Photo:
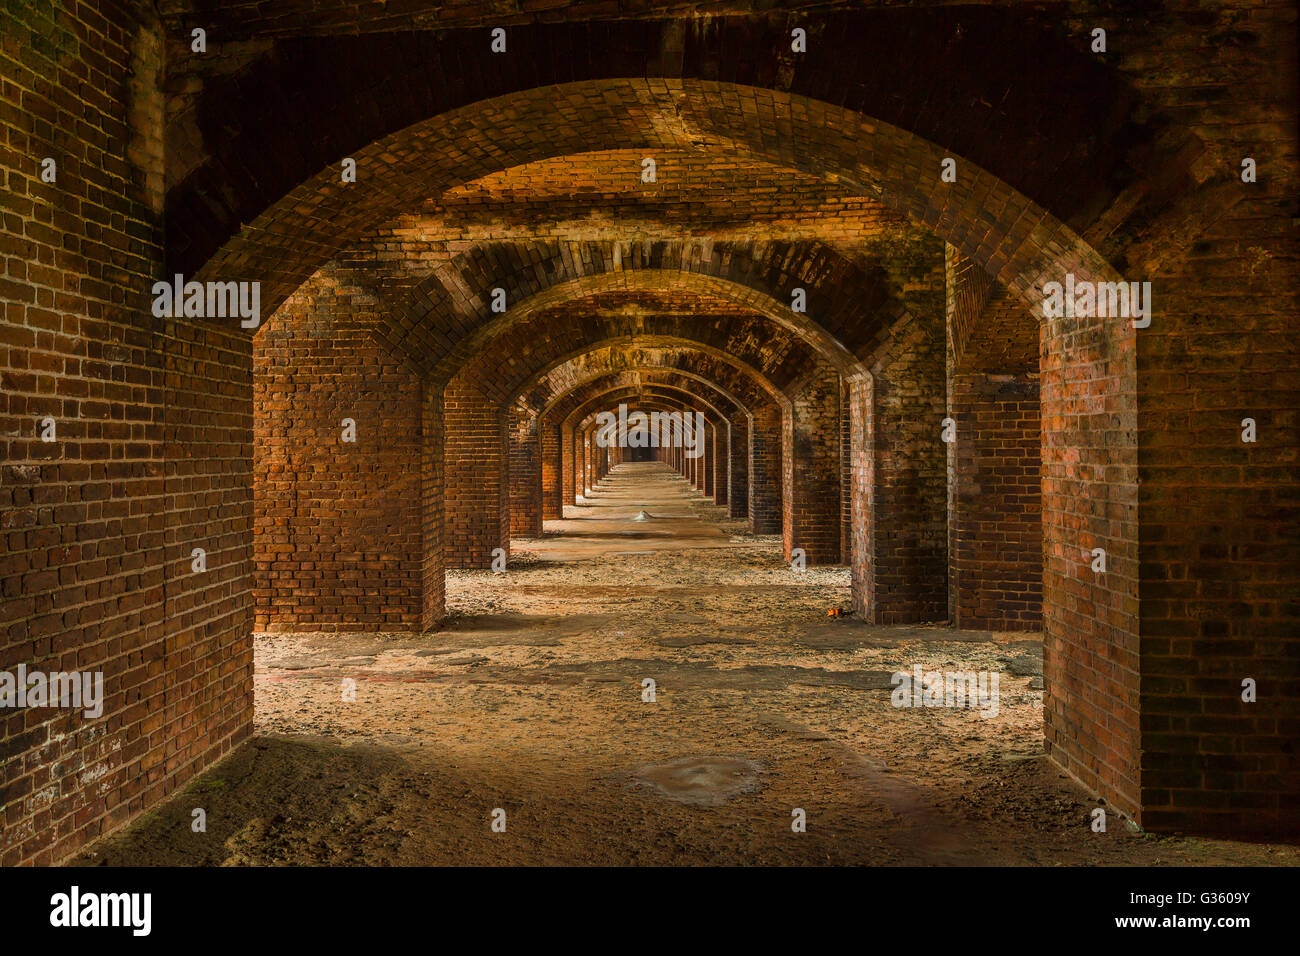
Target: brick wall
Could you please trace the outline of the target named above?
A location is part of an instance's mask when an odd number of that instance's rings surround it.
[[[1044,550],[1043,602],[1045,703],[1044,720],[1048,754],[1087,786],[1100,791],[1125,813],[1137,814],[1140,741],[1138,719],[1138,556],[1137,549],[1136,344],[1132,334],[1109,319],[1044,320],[1041,355],[1042,499]],[[1091,549],[1098,547],[1107,551],[1107,574],[1091,572]]]
[[[444,448],[445,444],[443,398],[427,388],[422,393],[421,421],[422,441],[420,464],[422,611],[422,630],[431,631],[438,628],[445,616],[446,529],[443,502],[446,489]]]
[[[542,520],[552,520],[562,518],[563,495],[561,490],[565,487],[563,478],[562,439],[560,427],[548,421],[544,421],[539,424],[540,436],[540,471]]]
[[[0,149],[7,180],[0,196],[4,269],[0,274],[0,423],[4,452],[0,475],[0,668],[99,672],[104,682],[103,715],[93,719],[73,710],[37,708],[0,710],[0,865],[57,862],[163,799],[247,736],[251,728],[251,404],[251,348],[239,328],[152,317],[151,287],[161,271],[162,146],[161,42],[147,10],[93,0],[76,5],[9,5],[1,54]],[[44,417],[55,419],[55,442],[42,442],[37,431]],[[56,160],[56,182],[40,181],[41,160]],[[207,572],[191,571],[193,548],[206,551]]]
[[[507,427],[503,410],[465,376],[457,376],[444,392],[445,516],[445,555],[450,568],[487,568],[491,566],[493,550],[499,548],[509,552],[510,523]]]
[[[366,294],[320,277],[287,302],[255,340],[254,406],[256,410],[254,457],[255,501],[256,626],[263,630],[402,630],[419,628],[422,612],[420,505],[421,384],[418,375],[373,341],[363,324],[376,305]],[[343,420],[355,423],[355,442],[343,442]]]
[[[5,712],[1,863],[57,860],[172,792],[249,732],[253,611],[253,361],[247,335],[229,323],[154,319],[147,291],[160,274],[203,269],[203,278],[265,280],[265,315],[338,254],[373,277],[382,342],[444,371],[469,354],[468,313],[496,281],[525,297],[583,278],[585,293],[659,284],[701,298],[728,290],[732,330],[710,346],[748,355],[783,389],[804,375],[809,349],[760,315],[797,280],[811,289],[805,334],[857,356],[876,355],[903,307],[924,319],[928,285],[870,246],[886,213],[842,188],[868,166],[895,207],[965,251],[953,305],[956,374],[1020,376],[1023,369],[965,366],[1005,284],[1023,306],[1052,269],[1154,281],[1158,305],[1153,327],[1133,334],[1111,322],[1049,321],[1041,341],[1041,484],[1047,747],[1054,761],[1147,825],[1217,831],[1297,829],[1297,575],[1297,258],[1296,12],[1291,4],[1226,3],[1164,9],[1141,28],[1102,3],[1032,11],[972,8],[835,12],[826,29],[874,68],[856,76],[841,111],[817,103],[819,91],[844,86],[840,57],[805,57],[773,92],[762,61],[730,55],[789,35],[782,19],[719,18],[681,44],[676,23],[555,24],[511,32],[518,64],[484,76],[470,47],[430,34],[334,38],[352,65],[344,85],[314,39],[219,45],[208,58],[177,57],[161,77],[164,44],[145,4],[96,1],[7,7],[3,109],[3,471],[3,660],[103,670],[109,696],[105,717]],[[476,205],[566,168],[565,153],[679,145],[678,124],[648,131],[643,117],[671,112],[703,140],[731,145],[707,162],[776,169],[798,157],[804,178],[764,186],[784,203],[734,213],[729,241],[665,235],[636,245],[563,234],[556,217],[534,214],[505,225]],[[866,614],[926,617],[945,589],[936,527],[944,454],[917,442],[937,440],[934,367],[878,366],[868,394],[852,397],[849,473],[856,488],[850,513],[856,604]],[[420,618],[430,628],[442,617],[444,552],[460,562],[509,539],[505,421],[483,417],[482,378],[445,417],[437,389],[401,403],[420,402]],[[843,429],[798,429],[811,405],[789,412],[787,435],[755,405],[750,452],[750,512],[756,531],[807,532],[809,502],[780,492],[808,486],[800,444]],[[455,250],[418,236],[428,218],[390,225],[361,251],[348,246],[403,205],[429,201],[431,184],[470,184],[447,203],[464,243],[506,226],[531,234]],[[973,572],[964,535],[963,447],[953,451],[954,596]],[[725,184],[703,202],[645,216],[680,228],[703,210],[728,214],[738,190]],[[947,152],[969,159],[957,183],[918,189],[916,173]],[[337,154],[353,147],[379,191],[337,189]],[[960,111],[934,107],[934,74],[913,64],[940,63],[958,80]],[[468,139],[463,123],[423,121],[484,97],[499,95]],[[567,491],[590,474],[585,437],[568,435]],[[1101,24],[1115,41],[1107,57],[1090,56],[1080,39]],[[828,463],[823,507],[843,536],[843,490],[832,491]],[[644,81],[612,81],[628,58],[655,65]],[[853,110],[902,127],[863,138]],[[1086,135],[1023,139],[1044,120]],[[50,415],[60,428],[55,443],[35,439],[35,420]],[[429,63],[472,82],[429,85]],[[59,161],[58,183],[39,182],[43,157]],[[1259,161],[1259,182],[1240,182],[1244,156]],[[1091,547],[1106,548],[1108,571],[1090,571]],[[552,72],[581,82],[528,90]],[[1259,680],[1259,700],[1241,701],[1243,678]],[[1257,421],[1258,442],[1240,441],[1243,417]],[[208,571],[190,571],[192,548],[206,550]],[[512,150],[479,148],[507,131]],[[248,97],[248,89],[284,89],[283,97]],[[761,222],[765,240],[737,239]],[[414,257],[393,230],[413,232]],[[954,379],[952,400],[974,394]]]
[[[790,561],[793,548],[803,548],[808,565],[836,563],[840,560],[841,507],[840,486],[840,378],[833,370],[826,368],[813,375],[790,394],[791,410],[783,419],[782,438],[782,461],[784,485],[782,497],[784,555]]]
[[[1041,627],[1042,575],[1041,442],[1039,394],[1039,319],[1003,287],[990,284],[948,246],[948,415],[955,421],[955,440],[947,446],[949,477],[950,612],[959,627],[1029,630]]]
[[[748,492],[749,474],[749,448],[750,420],[748,416],[737,415],[731,419],[730,424],[728,451],[728,497],[727,501],[729,517],[736,518],[748,517],[749,496]]]
[[[712,446],[713,456],[713,499],[715,504],[726,505],[728,501],[728,491],[730,483],[729,471],[731,458],[730,445],[732,438],[731,430],[725,421],[719,420],[715,432]]]
[[[542,452],[537,414],[512,407],[509,434],[510,535],[521,537],[537,537],[542,531]]]
[[[965,374],[953,378],[951,413],[956,423],[951,567],[954,623],[961,628],[1000,630],[1039,630],[1042,619],[1042,527],[1040,493],[1040,427],[1039,388],[1036,376]]]
[[[1163,108],[1185,118],[1198,137],[1176,184],[1182,193],[1156,231],[1138,233],[1129,278],[1153,282],[1152,325],[1135,333],[1138,399],[1140,571],[1138,682],[1142,823],[1153,828],[1236,834],[1300,834],[1300,501],[1300,370],[1297,344],[1300,170],[1297,15],[1294,4],[1222,10],[1205,24],[1216,36],[1234,30],[1242,42],[1232,52],[1179,35],[1161,47],[1171,75],[1162,83],[1146,81]],[[1257,183],[1240,179],[1245,156],[1258,161]],[[1256,420],[1257,442],[1242,441],[1244,418]],[[1243,680],[1257,681],[1257,701],[1242,701]],[[1215,96],[1206,97],[1205,78],[1213,71]]]
[[[853,562],[853,519],[852,514],[854,506],[852,469],[853,465],[853,444],[851,403],[853,399],[851,382],[847,379],[841,380],[840,410],[840,506],[841,524],[840,545],[841,553],[840,562],[851,566]]]
[[[860,620],[870,621],[875,606],[875,577],[872,566],[873,546],[872,539],[875,472],[876,468],[875,447],[874,383],[870,377],[864,376],[850,381],[842,396],[850,420],[849,479],[853,506],[850,511],[850,546],[851,594],[854,612]]]
[[[712,421],[706,418],[703,434],[700,438],[703,453],[698,460],[699,468],[697,486],[707,497],[712,498],[716,485],[716,477],[715,472],[717,461],[716,443],[717,437],[717,430]],[[689,414],[691,410],[687,409],[683,414]]]
[[[873,458],[868,478],[858,475],[868,495],[864,506],[867,524],[863,548],[854,553],[855,607],[873,623],[910,623],[947,620],[947,480],[942,428],[946,401],[943,314],[940,306],[895,324],[890,339],[879,348],[872,359],[869,417],[864,445]]]
[[[783,514],[783,462],[782,411],[777,405],[758,406],[753,412],[749,464],[749,512],[751,528],[756,535],[782,534]]]
[[[578,475],[579,471],[576,452],[576,431],[570,422],[561,426],[561,507],[574,505],[579,480]]]

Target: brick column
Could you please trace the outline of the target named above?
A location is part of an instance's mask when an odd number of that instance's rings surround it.
[[[422,516],[421,531],[422,631],[437,630],[445,616],[445,525],[443,501],[445,486],[443,396],[427,387],[422,396],[420,495]]]
[[[728,496],[729,516],[733,518],[748,517],[748,499],[749,433],[748,419],[744,416],[739,415],[730,422],[728,477]]]
[[[1136,365],[1138,341],[1128,322],[1113,318],[1043,319],[1041,355],[1044,682],[1044,726],[1047,756],[1125,812],[1140,816],[1142,741],[1140,648],[1167,635],[1157,628],[1139,638],[1138,451],[1137,440]],[[1107,572],[1095,574],[1089,564],[1094,546],[1107,551]],[[1162,722],[1150,725],[1157,736]],[[1179,714],[1190,712],[1180,701]],[[1186,437],[1170,434],[1167,441]]]
[[[875,606],[872,540],[873,525],[871,511],[875,474],[873,397],[875,388],[870,377],[851,381],[845,391],[850,428],[849,468],[851,509],[849,522],[851,538],[850,554],[851,590],[855,614],[863,621],[871,621],[872,610]]]
[[[866,487],[870,527],[867,560],[870,582],[871,604],[859,608],[865,619],[884,625],[948,620],[948,549],[947,452],[942,437],[942,421],[946,413],[946,340],[941,312],[907,320],[911,325],[891,329],[891,340],[873,359],[869,434],[873,458],[870,483]]]
[[[794,547],[804,549],[807,564],[833,564],[840,560],[841,509],[840,480],[840,385],[838,373],[826,367],[799,385],[791,399],[790,413],[784,417],[782,430],[784,491],[783,500],[783,537],[785,558],[790,561]]]
[[[487,568],[491,566],[493,549],[500,548],[509,551],[510,519],[509,506],[507,429],[503,411],[471,383],[459,375],[447,386],[444,397],[446,520],[445,556],[448,566],[454,568]]]
[[[781,534],[783,521],[782,412],[776,404],[762,404],[752,411],[749,462],[749,497],[748,510],[753,533],[759,535]]]
[[[1140,642],[1129,635],[1115,654],[1082,656],[1086,646],[1063,648],[1071,665],[1086,665],[1106,680],[1122,667],[1124,699],[1140,716],[1140,794],[1143,826],[1240,836],[1300,833],[1300,459],[1300,363],[1296,363],[1300,249],[1292,212],[1300,187],[1293,160],[1256,184],[1233,184],[1243,197],[1173,276],[1164,262],[1150,272],[1135,269],[1131,279],[1151,278],[1155,303],[1150,327],[1136,331],[1138,407],[1136,418],[1115,416],[1113,429],[1140,429],[1140,482],[1133,488],[1128,462],[1098,443],[1084,459],[1098,470],[1068,475],[1079,484],[1075,512],[1084,531],[1072,543],[1073,595],[1079,612],[1090,600],[1095,631],[1130,624],[1133,576],[1140,574]],[[1256,131],[1237,129],[1229,118],[1252,102],[1250,91],[1236,88],[1233,103],[1216,104],[1207,125],[1248,142]],[[1100,497],[1086,485],[1095,474],[1136,495],[1140,506]],[[1059,465],[1044,473],[1044,505],[1067,489]],[[1140,552],[1105,540],[1129,532],[1140,521]],[[1087,562],[1090,547],[1107,548],[1107,572],[1096,575]],[[1067,724],[1054,718],[1049,727],[1056,751],[1065,749]],[[1290,84],[1287,143],[1295,144],[1295,86]],[[1071,407],[1048,409],[1048,373],[1044,369],[1044,425]],[[1256,681],[1254,702],[1243,701],[1243,680]],[[1136,700],[1131,675],[1136,655],[1141,678]],[[1254,441],[1243,440],[1246,418],[1254,422]],[[1062,370],[1083,381],[1077,359]],[[1266,263],[1242,254],[1246,250],[1275,257]],[[1112,412],[1116,400],[1109,394],[1098,413]],[[1103,372],[1101,352],[1087,371]],[[1051,556],[1049,568],[1061,568],[1067,561]]]
[[[978,373],[954,375],[950,413],[955,421],[953,505],[950,535],[953,615],[957,627],[998,630],[1036,630],[1041,627],[1042,578],[1041,447],[1038,375],[998,375]]]
[[[840,422],[840,452],[841,466],[840,470],[841,514],[841,563],[852,566],[853,561],[853,527],[852,512],[854,507],[853,490],[853,458],[852,411],[853,388],[849,380],[841,380]]]
[[[581,457],[579,453],[579,429],[576,424],[570,424],[564,428],[562,447],[564,451],[563,468],[563,485],[564,493],[563,504],[571,506],[576,505],[576,499],[581,481]]]
[[[542,421],[539,425],[541,465],[540,481],[541,489],[541,516],[543,521],[561,519],[563,515],[564,464],[562,458],[562,435],[560,426],[551,421]]]
[[[706,498],[714,497],[715,480],[714,469],[718,463],[718,450],[715,445],[718,440],[718,432],[711,420],[705,418],[705,453],[698,458],[701,465],[699,469],[699,490],[704,493]]]
[[[731,430],[726,420],[720,420],[715,430],[715,436],[713,444],[713,502],[718,505],[726,505],[728,500],[729,478],[728,472],[730,459],[729,444],[731,437]]]
[[[593,451],[592,434],[592,429],[588,425],[581,433],[581,442],[583,469],[580,485],[580,491],[585,497],[593,487],[596,481],[594,466],[595,466]]]
[[[260,630],[415,630],[421,623],[421,586],[419,477],[422,385],[418,374],[377,344],[354,320],[356,310],[371,305],[354,290],[320,278],[298,292],[258,336],[254,350],[254,402],[256,410],[254,453],[254,534],[256,628]],[[343,421],[352,421],[353,441],[343,441]]]
[[[542,455],[537,416],[529,411],[515,407],[510,411],[509,442],[510,531],[511,537],[535,537],[540,535],[542,530],[541,478],[542,466]]]

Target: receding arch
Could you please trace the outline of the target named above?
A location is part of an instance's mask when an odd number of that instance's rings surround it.
[[[715,362],[710,369],[715,377],[724,368],[731,371],[729,382],[731,388],[739,393],[744,392],[751,403],[754,398],[753,389],[757,388],[771,401],[779,405],[788,401],[783,391],[757,369],[727,351],[684,337],[664,337],[651,338],[645,345],[660,350],[666,356],[673,356],[676,361],[689,362],[694,355],[711,357]],[[631,352],[628,366],[623,367],[628,371],[648,371],[656,369],[687,371],[676,365],[656,365],[645,362],[643,353],[638,348],[640,342],[626,343],[620,338],[611,338],[584,345],[556,358],[513,389],[512,397],[516,400],[549,373],[578,357],[602,350]],[[699,372],[690,376],[717,386],[721,384]],[[737,404],[746,404],[738,399]],[[749,383],[748,389],[742,383]]]
[[[455,351],[430,371],[434,380],[450,379],[477,352],[544,310],[568,304],[577,300],[611,292],[686,292],[717,298],[755,311],[796,336],[848,378],[860,377],[866,372],[858,358],[820,326],[812,316],[795,311],[766,292],[735,280],[703,273],[656,268],[619,270],[571,279],[546,288],[478,327],[458,345]]]
[[[747,417],[751,414],[745,402],[722,387],[699,373],[686,369],[655,366],[643,366],[625,370],[630,374],[638,377],[645,375],[649,384],[658,384],[652,375],[660,375],[690,379],[705,387],[708,391],[722,397],[731,403],[734,409]],[[555,394],[538,412],[538,417],[543,419],[549,416],[571,394],[607,377],[624,373],[601,372],[593,374],[589,377],[580,381],[566,390]],[[721,415],[723,409],[717,409]]]
[[[374,200],[359,203],[329,166],[272,204],[204,263],[187,263],[199,278],[265,271],[263,300],[271,311],[309,275],[375,224],[391,218],[429,193],[429,182],[448,188],[526,161],[586,152],[592,139],[622,147],[688,146],[691,136],[723,144],[732,154],[849,182],[933,230],[1033,306],[1043,283],[1067,272],[1097,280],[1118,279],[1112,268],[1061,220],[975,163],[958,156],[962,174],[955,183],[939,183],[937,171],[954,150],[865,114],[801,96],[763,88],[698,80],[613,79],[579,82],[507,94],[414,123],[357,151],[357,161],[373,168]],[[800,132],[775,146],[764,132],[781,122]],[[457,138],[484,141],[496,147],[471,156],[457,146]],[[957,211],[985,209],[994,204],[1001,210],[993,225]],[[546,136],[530,138],[517,119],[523,114]],[[734,103],[737,109],[709,110],[703,103]],[[305,209],[313,209],[307,237],[302,234]],[[668,126],[650,121],[654,116],[675,117]],[[571,121],[583,115],[583,127]]]
[[[1071,273],[1078,282],[1117,281],[1118,272],[1061,218],[994,175],[943,142],[942,130],[927,138],[823,101],[756,87],[706,81],[618,79],[511,94],[477,104],[472,123],[464,117],[439,116],[363,151],[376,172],[389,205],[360,203],[350,210],[326,172],[284,197],[199,270],[198,277],[253,273],[266,276],[265,300],[272,308],[309,273],[372,225],[389,218],[421,190],[438,189],[538,157],[582,154],[585,149],[568,120],[583,116],[582,137],[598,136],[604,147],[685,146],[693,139],[748,161],[772,162],[849,183],[928,228],[1008,288],[1027,308],[1036,309],[1042,285]],[[1044,433],[1043,487],[1059,491],[1044,512],[1045,579],[1056,583],[1059,603],[1044,601],[1046,641],[1072,650],[1093,669],[1103,668],[1117,644],[1135,644],[1137,632],[1137,517],[1136,336],[1128,322],[1066,320],[1044,322],[1042,403],[1045,419],[1058,426]],[[1049,749],[1082,778],[1102,782],[1131,807],[1137,755],[1137,676],[1127,671],[1114,719],[1127,730],[1126,742],[1103,758],[1080,749],[1074,727],[1091,725],[1084,684],[1060,682],[1046,710]],[[1080,522],[1099,509],[1116,517],[1095,529],[1090,542],[1113,556],[1115,572],[1104,581],[1086,581],[1084,602],[1111,609],[1105,621],[1089,619],[1071,608],[1078,600],[1074,563],[1064,556],[1077,550]],[[471,158],[446,133],[456,121],[462,131],[492,132],[514,152],[507,155],[498,144]],[[546,143],[513,142],[521,114],[550,124]],[[951,155],[962,172],[954,183],[940,183],[933,172]],[[1092,396],[1071,369],[1095,366],[1100,393]],[[763,134],[785,124],[798,132],[774,144]],[[481,304],[465,300],[465,317],[478,320]],[[584,109],[595,96],[604,104],[590,117]],[[311,236],[300,234],[304,215],[315,223]],[[705,102],[727,104],[725,109],[706,109]],[[430,169],[427,162],[446,163],[446,169]]]

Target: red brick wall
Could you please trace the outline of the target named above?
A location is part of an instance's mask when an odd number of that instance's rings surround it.
[[[851,383],[846,379],[841,381],[840,412],[840,459],[841,563],[853,565],[853,521],[852,514],[854,501],[853,494],[853,444],[851,403],[853,399],[853,389]]]
[[[730,452],[731,430],[725,421],[719,420],[714,436],[713,449],[714,458],[713,467],[714,493],[714,504],[727,505],[730,480],[729,470],[731,457]]]
[[[749,443],[749,418],[738,415],[731,419],[728,449],[728,496],[727,500],[729,517],[736,518],[748,517]]]
[[[489,568],[492,561],[492,551],[499,547],[509,552],[510,522],[507,427],[503,410],[462,374],[447,386],[444,396],[445,460],[445,556],[450,568]]]
[[[422,612],[420,505],[421,386],[419,376],[374,342],[359,323],[376,305],[364,294],[322,278],[289,300],[257,337],[254,354],[254,398],[256,413],[254,456],[255,501],[256,625],[259,629],[366,630],[419,629]],[[341,441],[343,419],[355,421],[356,442]]]
[[[595,464],[592,438],[594,427],[588,423],[584,423],[580,436],[582,470],[580,482],[580,494],[585,497],[593,491],[598,478],[595,472]]]
[[[964,374],[953,377],[951,414],[956,423],[954,450],[954,494],[951,566],[954,623],[961,628],[1001,630],[1039,630],[1042,619],[1042,526],[1040,492],[1040,426],[1039,389],[1036,376]]]
[[[541,457],[540,470],[542,520],[552,520],[561,518],[563,499],[562,490],[565,486],[563,482],[562,440],[560,426],[544,420],[539,426],[540,434],[540,453]]]
[[[561,450],[562,454],[561,463],[561,484],[562,494],[561,507],[568,505],[574,505],[579,481],[578,457],[576,453],[577,445],[576,429],[570,424],[566,424],[561,427]]]
[[[947,445],[949,478],[950,611],[958,627],[1024,630],[1041,628],[1042,574],[1041,449],[1039,386],[1040,317],[1030,313],[1019,299],[974,270],[949,246],[947,250],[949,351],[948,414],[955,421],[955,441]]]
[[[425,388],[422,397],[421,420],[422,441],[420,467],[421,524],[422,629],[428,631],[437,629],[445,616],[446,566],[446,534],[443,504],[446,487],[444,446],[445,434],[442,397]]]
[[[1215,29],[1236,23],[1244,36],[1239,56],[1188,42],[1170,44],[1180,82],[1160,88],[1162,105],[1192,123],[1200,148],[1171,219],[1196,227],[1183,256],[1170,255],[1182,235],[1151,234],[1152,246],[1128,278],[1152,280],[1155,306],[1150,327],[1136,332],[1139,442],[1140,606],[1141,820],[1146,826],[1218,833],[1300,833],[1300,465],[1300,342],[1299,236],[1295,227],[1300,193],[1300,159],[1296,8],[1285,4],[1217,17]],[[1241,161],[1248,156],[1258,161],[1257,183],[1241,182]],[[1250,417],[1257,425],[1257,442],[1242,442],[1242,419]],[[1242,681],[1257,680],[1257,702],[1242,701]],[[1204,78],[1216,70],[1215,97],[1205,97]]]
[[[1137,814],[1140,741],[1138,717],[1138,557],[1137,548],[1136,345],[1132,334],[1108,319],[1044,320],[1041,355],[1042,499],[1044,550],[1043,600],[1045,705],[1044,718],[1048,754],[1086,785],[1105,794],[1125,813]],[[1090,571],[1091,548],[1105,548],[1109,570],[1103,576]]]
[[[850,550],[851,590],[854,612],[860,620],[869,621],[876,603],[874,590],[875,580],[872,566],[873,492],[876,461],[874,452],[876,421],[874,413],[873,381],[869,376],[849,381],[843,398],[847,404],[851,435],[849,454],[849,475],[851,496],[854,506],[850,512],[851,546]]]
[[[5,257],[0,279],[0,427],[4,449],[0,478],[0,668],[101,672],[105,707],[99,719],[59,708],[0,710],[0,865],[57,862],[166,797],[248,735],[251,729],[251,350],[237,326],[153,318],[150,287],[161,272],[162,147],[161,49],[155,25],[114,3],[92,1],[76,5],[9,4],[1,57],[0,131],[6,180],[0,199]],[[38,170],[45,156],[57,160],[57,182],[41,183]],[[39,441],[38,419],[56,419],[56,442]],[[207,573],[191,572],[191,549],[207,551]]]
[[[703,471],[701,485],[701,491],[708,500],[713,501],[716,485],[716,478],[717,458],[716,451],[717,431],[711,418],[706,418],[704,445],[704,453],[700,460]]]
[[[537,537],[542,532],[542,452],[537,415],[530,411],[526,413],[517,408],[512,408],[509,432],[510,535],[522,537]]]
[[[782,498],[783,490],[783,463],[782,411],[774,404],[759,407],[753,410],[750,443],[749,476],[749,512],[751,528],[756,535],[782,534],[783,514]]]
[[[947,491],[946,454],[941,435],[946,402],[945,373],[945,341],[941,309],[935,308],[895,325],[890,338],[873,356],[868,433],[864,446],[873,458],[868,480],[860,477],[867,492],[865,549],[854,555],[854,577],[860,597],[854,596],[859,612],[875,623],[909,623],[947,620]]]
[[[808,167],[850,178],[867,159],[896,203],[1023,291],[1091,243],[1130,278],[1155,282],[1158,307],[1152,328],[1131,336],[1109,323],[1055,322],[1042,340],[1041,397],[1047,738],[1052,759],[1149,825],[1214,830],[1297,827],[1297,672],[1296,371],[1296,14],[1293,6],[1231,3],[1168,11],[1140,32],[1099,4],[1044,12],[968,8],[836,14],[830,29],[876,65],[852,83],[846,107],[914,128],[919,140],[881,130],[864,159],[837,113],[748,88],[745,111],[717,110],[712,86],[691,82],[673,94],[685,123],[772,163],[793,149]],[[29,661],[103,670],[110,709],[93,725],[66,715],[5,714],[1,862],[52,861],[159,800],[249,732],[252,610],[252,356],[246,334],[228,324],[153,319],[147,289],[162,271],[163,187],[167,187],[168,257],[211,278],[267,281],[267,311],[396,203],[429,199],[429,186],[497,172],[499,151],[439,148],[464,133],[451,123],[390,140],[388,134],[484,96],[474,85],[404,83],[444,55],[447,76],[480,62],[437,36],[374,35],[356,41],[346,88],[332,82],[337,63],[296,38],[274,48],[233,42],[203,58],[178,58],[164,94],[181,105],[164,126],[161,43],[134,3],[10,4],[1,102],[4,131],[3,388],[3,666]],[[882,412],[923,379],[883,373],[874,384],[851,472],[872,503],[853,524],[855,582],[870,581],[865,608],[924,605],[944,575],[928,573],[934,552],[929,451],[911,477]],[[531,176],[527,161],[602,145],[632,147],[645,141],[642,107],[659,102],[645,85],[591,83],[564,100],[553,86],[514,99],[509,164]],[[485,425],[483,448],[498,449],[483,507],[443,525],[444,437],[440,401],[421,396],[422,622],[442,617],[443,533],[506,542],[507,453]],[[867,283],[806,243],[748,259],[755,297],[788,285],[783,258],[809,276],[836,273],[814,304],[831,334],[865,356],[880,330],[858,307]],[[622,75],[620,57],[664,64],[677,24],[630,22],[517,31],[532,52],[588,50],[576,78]],[[784,36],[785,23],[727,18],[689,43],[667,72],[763,82],[761,61],[731,62],[737,39]],[[437,299],[395,295],[382,320],[410,355],[438,359],[466,314],[456,293]],[[783,499],[766,482],[801,465],[756,423],[751,463],[755,528],[770,527]],[[970,191],[979,171],[926,195],[911,182],[939,145],[1002,178]],[[860,553],[914,562],[927,593],[891,592],[855,566]],[[366,170],[389,188],[363,193],[333,189],[340,143],[358,146]],[[932,73],[881,67],[934,62],[965,82],[961,110],[934,109]],[[976,273],[961,297],[960,338],[978,336],[992,288]],[[787,89],[834,88],[838,60],[806,57]],[[1059,126],[1091,135],[1035,140],[1030,163],[1021,132],[1050,114]],[[1125,40],[1102,59],[1077,41],[1098,24]],[[493,73],[494,94],[534,85],[532,58],[523,74]],[[511,291],[540,286],[536,259],[520,255]],[[36,443],[33,420],[48,413],[60,421],[59,442]],[[767,146],[774,118],[791,116],[797,143]],[[461,458],[449,458],[451,501],[469,501]],[[60,182],[41,184],[34,172],[44,155],[59,159]],[[1260,182],[1240,183],[1241,157],[1260,160]],[[1107,547],[1108,572],[1087,570],[1091,546]],[[205,546],[210,570],[193,575],[188,553]],[[1239,700],[1244,676],[1261,681],[1257,703]],[[1060,218],[1016,208],[1016,189]],[[1241,417],[1259,423],[1257,444],[1240,442]],[[287,89],[286,96],[248,97],[248,89]],[[388,56],[411,43],[428,56]],[[404,95],[372,96],[380,81]],[[862,220],[844,217],[842,241]]]
[[[840,379],[833,370],[825,369],[812,376],[791,395],[791,412],[783,418],[782,438],[783,456],[783,537],[785,558],[790,561],[793,548],[803,548],[808,565],[834,563],[840,560],[841,507],[840,484]]]

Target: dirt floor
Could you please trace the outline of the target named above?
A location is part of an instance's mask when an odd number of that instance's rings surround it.
[[[80,864],[948,864],[1129,865],[1297,864],[1298,848],[1141,834],[1112,812],[1105,833],[1091,831],[1092,800],[1042,758],[1042,648],[1036,634],[955,631],[945,627],[874,627],[827,613],[850,605],[845,567],[793,570],[781,560],[779,539],[756,537],[658,465],[624,465],[541,539],[515,542],[508,571],[448,573],[449,627],[434,635],[279,633],[256,637],[256,738],[163,807],[81,856]],[[998,713],[943,707],[892,707],[892,672],[931,669],[1000,672]],[[192,832],[193,809],[206,811],[206,832]],[[795,809],[804,811],[807,832],[794,832]],[[347,678],[355,681],[355,701],[343,700]],[[491,826],[497,810],[504,811],[504,833]]]

